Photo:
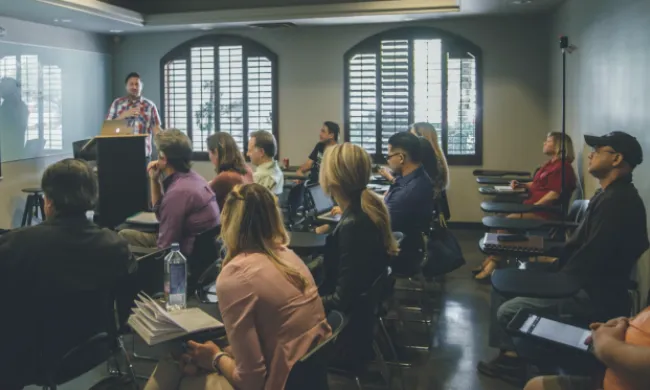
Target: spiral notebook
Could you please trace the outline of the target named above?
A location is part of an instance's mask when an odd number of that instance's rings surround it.
[[[484,240],[484,247],[491,250],[500,251],[535,253],[543,254],[544,250],[544,239],[540,236],[528,236],[526,240],[522,241],[499,241],[498,236],[508,236],[508,234],[486,233]]]

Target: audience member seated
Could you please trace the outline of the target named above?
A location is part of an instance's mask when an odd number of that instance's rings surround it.
[[[156,134],[155,141],[159,156],[159,160],[150,162],[148,168],[151,190],[151,200],[160,225],[158,233],[143,232],[131,229],[126,229],[119,232],[131,245],[148,248],[167,248],[173,243],[179,243],[181,252],[187,256],[191,254],[196,236],[201,233],[214,227],[219,224],[219,208],[214,194],[206,180],[191,169],[192,148],[190,138],[178,129],[171,129]]]
[[[429,228],[432,218],[434,207],[434,192],[432,182],[421,163],[421,148],[418,137],[408,132],[400,132],[391,136],[388,142],[388,154],[386,158],[389,167],[392,172],[391,186],[384,199],[391,218],[392,231],[404,233],[400,252],[392,266],[395,272],[410,272],[422,261],[424,243],[422,233]],[[389,174],[384,167],[383,175]]]
[[[236,185],[243,184],[248,184],[253,182],[253,173],[250,167],[246,164],[245,160],[234,139],[230,134],[223,132],[219,132],[210,136],[207,140],[210,160],[215,167],[217,175],[209,184],[215,194],[220,210],[222,210],[226,196]]]
[[[216,284],[219,304],[230,346],[223,350],[211,342],[200,344],[190,341],[188,353],[178,358],[178,363],[171,359],[161,360],[144,390],[188,389],[282,389],[294,364],[313,347],[332,334],[313,278],[303,261],[287,247],[289,239],[273,194],[258,183],[236,187],[227,197],[222,216],[222,237],[228,252]]]
[[[591,200],[584,220],[564,246],[564,253],[559,259],[561,271],[573,276],[583,289],[576,296],[565,299],[543,299],[519,297],[504,302],[498,294],[492,292],[492,310],[496,311],[490,329],[490,346],[502,350],[497,358],[487,363],[479,363],[478,370],[485,375],[507,379],[521,380],[521,362],[512,351],[514,347],[504,329],[520,309],[527,308],[541,315],[558,316],[562,314],[595,321],[627,315],[630,307],[627,289],[631,272],[638,259],[649,248],[645,207],[632,181],[632,170],[642,162],[642,149],[636,138],[622,132],[613,132],[601,137],[585,136],[585,142],[595,149],[589,156],[589,172],[598,179],[602,188]]]
[[[277,196],[281,195],[283,191],[284,181],[284,175],[279,165],[275,159],[277,152],[277,143],[272,133],[261,130],[250,134],[247,154],[251,161],[256,167],[253,177],[254,182],[268,189]]]
[[[309,156],[307,161],[298,169],[297,173],[303,175],[308,171],[310,171],[309,178],[310,181],[315,183],[319,181],[319,176],[320,168],[324,153],[327,147],[337,144],[340,132],[340,128],[338,124],[330,121],[325,122],[320,130],[319,137],[319,142],[318,142]]]
[[[514,181],[510,184],[514,188],[527,188],[529,197],[522,203],[543,206],[557,206],[563,203],[566,207],[576,186],[576,176],[572,166],[575,156],[572,140],[567,134],[565,138],[565,183],[564,192],[562,192],[562,152],[561,147],[562,133],[554,132],[548,134],[543,146],[543,153],[551,158],[541,166],[530,183],[521,183]],[[488,256],[480,268],[473,270],[477,280],[489,280],[492,273],[502,259],[498,256]],[[551,219],[560,217],[560,215],[546,212],[534,212],[536,213],[512,214],[508,215],[507,218],[528,219]]]
[[[338,366],[348,367],[352,364],[363,364],[373,355],[365,356],[371,349],[375,320],[373,307],[366,302],[363,308],[359,300],[361,295],[370,289],[373,283],[388,268],[390,256],[398,254],[397,244],[391,232],[388,211],[380,198],[367,188],[372,171],[370,157],[361,147],[348,143],[328,148],[323,159],[320,177],[321,187],[336,200],[343,213],[340,221],[328,239],[324,264],[325,278],[320,290],[324,306],[326,311],[337,310],[349,316],[350,321],[338,340],[341,355],[334,359]]]
[[[39,225],[13,230],[0,236],[0,291],[6,298],[3,303],[4,318],[0,340],[4,353],[0,354],[0,365],[3,373],[0,377],[0,389],[19,389],[28,384],[40,362],[41,342],[40,337],[42,322],[47,322],[45,306],[60,305],[49,300],[64,294],[82,292],[91,297],[93,291],[105,291],[116,294],[126,293],[124,286],[130,273],[134,273],[136,266],[126,242],[114,232],[97,226],[86,218],[86,212],[93,209],[98,196],[98,187],[96,176],[88,165],[81,160],[65,159],[48,167],[42,177],[41,187],[44,192],[46,220]],[[68,340],[78,333],[77,328],[86,324],[71,324],[68,333],[60,333],[61,339]],[[89,324],[100,319],[88,318]],[[133,296],[124,296],[129,303]]]
[[[412,124],[410,132],[415,135],[425,138],[431,145],[435,154],[436,160],[436,170],[434,171],[433,168],[428,169],[427,171],[434,184],[434,197],[438,198],[442,192],[448,188],[449,184],[449,171],[446,158],[440,146],[436,129],[432,124],[424,122]],[[427,163],[424,161],[428,158],[423,156],[423,163],[426,167]],[[437,172],[433,176],[431,172]]]
[[[602,373],[594,373],[589,377],[555,376],[534,378],[528,384],[524,390],[633,390],[650,389],[650,307],[633,319],[623,318],[612,319],[606,323],[596,323],[591,325],[592,333],[592,349],[595,355],[607,368],[603,378]]]

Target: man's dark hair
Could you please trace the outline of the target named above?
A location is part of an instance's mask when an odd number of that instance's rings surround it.
[[[410,160],[416,163],[421,163],[421,146],[418,137],[414,135],[409,132],[400,132],[394,134],[389,138],[388,143],[392,148],[393,150],[398,149],[403,152],[408,156]]]
[[[340,132],[340,127],[337,123],[329,121],[325,121],[324,124],[327,128],[329,133],[334,135],[334,140],[338,142],[338,140]]]
[[[136,78],[141,79],[140,75],[136,72],[132,72],[128,74],[125,79],[125,83],[126,85],[131,78]]]
[[[57,215],[81,215],[94,208],[98,194],[98,185],[96,177],[91,167],[85,162],[81,160],[69,158],[62,160],[51,165],[46,169],[42,177],[41,186],[46,197],[52,202]]]
[[[272,133],[262,130],[251,133],[250,136],[251,138],[255,138],[255,147],[263,149],[265,155],[271,158],[275,157],[277,153],[277,143],[275,138]]]
[[[156,149],[164,155],[169,165],[177,171],[185,173],[189,172],[191,168],[192,148],[191,142],[188,136],[178,129],[168,129],[158,133],[155,138]]]

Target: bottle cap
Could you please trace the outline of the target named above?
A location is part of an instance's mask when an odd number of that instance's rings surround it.
[[[180,246],[179,243],[172,243],[171,246],[171,250],[174,251],[178,251],[180,250]]]

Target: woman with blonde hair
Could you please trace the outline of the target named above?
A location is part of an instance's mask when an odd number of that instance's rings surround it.
[[[429,141],[433,149],[437,163],[437,175],[431,178],[434,185],[434,193],[436,198],[445,190],[448,188],[449,182],[449,170],[446,158],[440,145],[436,129],[432,124],[425,122],[419,122],[412,125],[410,131],[414,135],[422,137]]]
[[[222,216],[222,236],[227,252],[216,286],[219,305],[230,347],[223,350],[211,342],[201,344],[190,341],[188,351],[176,365],[172,360],[161,361],[144,390],[182,389],[192,390],[199,389],[216,390],[234,388],[244,390],[263,389],[272,390],[285,388],[293,365],[312,348],[331,334],[313,277],[303,261],[287,247],[289,240],[275,197],[269,190],[258,184],[248,184],[235,187],[226,199]],[[311,388],[322,388],[322,384],[313,383],[318,378],[326,378],[325,367],[322,376],[309,373]],[[200,370],[207,371],[209,375],[196,375]],[[295,378],[292,372],[292,383]]]
[[[217,175],[209,184],[215,194],[220,210],[223,209],[225,198],[236,185],[253,183],[253,173],[250,167],[246,163],[243,155],[234,139],[230,134],[223,132],[218,132],[207,138],[207,144],[210,161],[214,165]]]
[[[324,191],[335,199],[342,211],[341,219],[329,237],[324,261],[325,277],[321,289],[322,300],[326,311],[335,310],[340,311],[349,316],[349,323],[337,342],[343,353],[335,361],[343,366],[351,364],[361,364],[369,357],[365,354],[371,349],[374,321],[373,303],[360,304],[360,298],[388,267],[390,258],[398,253],[398,247],[392,233],[389,213],[382,199],[367,188],[371,174],[371,160],[365,150],[358,146],[350,143],[330,146],[326,151],[322,161],[320,173],[320,183]]]
[[[576,177],[572,164],[575,159],[575,154],[571,138],[567,134],[564,139],[565,147],[565,169],[564,188],[562,184],[562,132],[551,132],[547,136],[543,146],[543,152],[550,159],[540,167],[530,183],[520,183],[516,181],[511,182],[511,188],[525,188],[528,192],[528,198],[522,203],[531,205],[546,206],[558,206],[562,204],[567,205],[576,186]],[[497,256],[488,256],[481,267],[474,270],[477,280],[487,280],[501,259]],[[547,212],[533,212],[535,213],[514,214],[508,215],[507,218],[528,219],[554,219],[560,215]]]

